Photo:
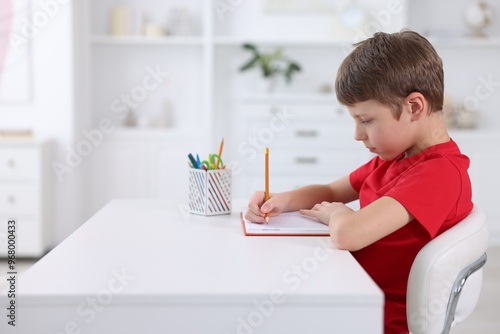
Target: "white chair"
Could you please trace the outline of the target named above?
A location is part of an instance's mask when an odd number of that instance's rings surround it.
[[[460,222],[434,239],[424,246],[415,259],[410,272],[407,293],[407,316],[409,329],[412,334],[448,334],[451,327],[461,322],[472,313],[478,301],[482,282],[482,267],[486,261],[486,250],[488,245],[489,233],[486,214],[481,208],[475,206],[471,213]]]

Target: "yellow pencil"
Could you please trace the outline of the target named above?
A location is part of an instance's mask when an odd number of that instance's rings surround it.
[[[268,201],[270,197],[269,190],[269,148],[266,147],[265,150],[265,201]],[[266,212],[265,217],[266,225],[269,221],[269,213],[267,213]]]
[[[224,142],[224,138],[222,138],[220,145],[218,154],[219,158],[217,161],[217,163],[216,168],[219,169],[220,159],[222,155],[222,153]]]

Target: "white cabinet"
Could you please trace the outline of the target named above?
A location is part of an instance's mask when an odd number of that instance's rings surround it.
[[[16,247],[16,257],[39,257],[43,255],[49,245],[48,234],[50,230],[50,193],[47,180],[47,170],[50,166],[48,159],[48,143],[6,141],[0,143],[0,257],[5,257],[7,253],[7,228],[8,220],[14,219],[17,224],[15,241]]]
[[[235,185],[235,192],[247,194],[264,188],[264,147],[270,147],[270,187],[272,192],[276,192],[288,190],[312,183],[327,183],[347,174],[368,159],[370,155],[362,144],[353,141],[353,122],[346,109],[340,106],[333,96],[282,96],[266,97],[258,96],[242,98],[234,118],[234,131],[232,140],[240,144],[233,148],[233,156],[239,157],[239,166],[242,170]]]

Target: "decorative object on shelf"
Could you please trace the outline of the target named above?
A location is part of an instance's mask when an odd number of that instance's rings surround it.
[[[137,117],[137,126],[141,128],[146,128],[151,126],[150,118],[146,110],[144,109],[140,111],[139,110]]]
[[[110,35],[115,36],[141,35],[143,32],[143,15],[141,7],[129,6],[115,6],[110,9],[109,14],[109,31]]]
[[[310,0],[306,1],[302,0],[267,0],[263,1],[263,11],[270,12],[296,12],[300,13],[309,12],[325,13],[325,11],[329,11],[334,10],[335,6],[335,1],[327,0]]]
[[[118,6],[110,9],[109,18],[109,24],[110,34],[113,36],[122,36],[129,35],[130,31],[131,21],[131,13],[129,8],[124,6]]]
[[[493,16],[493,11],[490,5],[485,1],[478,0],[474,0],[467,5],[464,9],[463,14],[463,18],[465,22],[472,32],[472,37],[484,38],[487,34],[483,30],[488,27],[491,23]]]
[[[147,23],[145,24],[144,25],[144,35],[148,37],[158,37],[163,36],[167,33],[166,32],[163,26],[159,24],[153,23]]]
[[[0,141],[7,139],[16,139],[14,140],[25,139],[32,140],[35,138],[32,130],[30,129],[0,129]]]
[[[253,56],[247,63],[240,67],[240,71],[243,72],[256,67],[260,67],[263,76],[268,82],[268,94],[273,92],[279,76],[283,76],[287,84],[291,83],[294,74],[301,71],[300,65],[296,62],[284,56],[281,48],[276,48],[273,52],[267,53],[261,53],[254,44],[244,44],[243,48],[252,52]]]
[[[344,26],[350,29],[359,29],[365,21],[366,17],[364,8],[359,5],[356,0],[349,0],[344,6],[339,9],[340,19]]]
[[[125,117],[123,121],[123,125],[126,127],[134,127],[137,125],[137,121],[133,111],[132,109],[128,109]]]
[[[462,103],[458,103],[454,105],[453,111],[455,119],[455,124],[457,128],[470,129],[476,128],[478,124],[479,119],[479,115],[477,110],[472,110],[468,108]]]
[[[172,107],[170,102],[168,99],[164,99],[163,102],[163,107],[158,114],[154,119],[152,125],[156,127],[162,127],[164,128],[173,126],[172,111],[171,112]]]
[[[182,36],[189,36],[193,35],[193,27],[191,15],[189,9],[184,7],[176,7],[171,10],[170,17],[170,25],[169,23],[170,30],[173,35]]]
[[[455,123],[453,111],[453,105],[452,101],[450,97],[445,95],[444,97],[443,108],[443,117],[445,124],[448,129],[454,128],[455,127]]]
[[[333,88],[331,84],[329,83],[324,83],[320,85],[319,91],[323,94],[331,94],[333,92]]]
[[[33,61],[34,51],[32,47],[34,37],[39,31],[42,26],[36,19],[38,12],[33,13],[33,7],[35,4],[27,0],[3,0],[0,6],[0,104],[25,103],[32,101],[33,91]],[[33,23],[27,20],[33,18]],[[44,24],[48,23],[44,20]]]
[[[474,109],[468,108],[461,102],[453,103],[449,97],[445,97],[443,108],[444,118],[447,128],[470,129],[477,128],[479,119],[479,115],[478,111]]]

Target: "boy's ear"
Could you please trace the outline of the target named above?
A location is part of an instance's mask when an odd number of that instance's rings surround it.
[[[404,102],[407,112],[409,112],[412,121],[416,121],[426,114],[427,110],[427,102],[425,98],[421,93],[417,92],[412,92],[405,98]]]

